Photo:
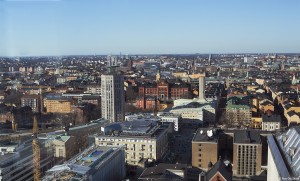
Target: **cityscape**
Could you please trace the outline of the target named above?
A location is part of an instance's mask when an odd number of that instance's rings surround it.
[[[191,1],[183,2],[176,0],[172,3],[161,2],[157,0],[141,2],[133,0],[113,2],[50,1],[0,1],[0,20],[5,20],[0,26],[0,70],[0,181],[188,181],[271,181],[300,180],[300,37],[298,33],[300,13],[296,13],[298,2],[260,1],[245,2],[250,9],[256,9],[257,15],[249,15],[243,4],[232,0],[218,4]],[[244,26],[244,35],[240,31],[240,26]],[[268,7],[270,16],[264,11]],[[271,27],[273,32],[266,32]],[[272,22],[266,26],[265,21]]]

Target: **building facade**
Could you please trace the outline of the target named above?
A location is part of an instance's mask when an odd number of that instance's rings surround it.
[[[101,109],[102,117],[110,121],[111,122],[115,122],[124,121],[125,109],[124,111],[125,105],[124,84],[124,79],[123,75],[115,74],[112,74],[108,75],[102,75],[101,78]]]
[[[262,155],[262,145],[259,132],[255,131],[253,131],[239,130],[234,133],[233,150],[233,174],[237,176],[249,176],[258,175],[261,173]]]
[[[210,167],[210,164],[214,164],[218,161],[219,151],[218,138],[211,132],[210,134],[210,130],[198,130],[192,141],[192,166],[203,170],[208,171]]]
[[[1,155],[0,156],[0,181],[27,181],[34,180],[34,174],[33,155],[33,151],[31,141],[29,140],[20,145],[16,144],[17,145],[9,145],[10,149],[5,145],[5,150],[1,148],[2,146],[0,145]],[[54,164],[54,158],[52,150],[45,147],[46,143],[40,140],[40,156],[41,154],[40,165],[42,175],[47,169],[51,168]]]
[[[121,145],[125,147],[125,159],[127,164],[132,165],[138,165],[141,161],[149,159],[150,160],[160,160],[166,153],[168,149],[168,136],[172,129],[171,125],[155,125],[158,124],[151,121],[126,121],[121,124],[117,125],[111,125],[105,128],[106,133],[93,136],[95,140],[95,144],[100,146],[113,145]],[[121,130],[114,129],[118,127],[122,127]],[[114,132],[120,132],[117,134]]]
[[[70,113],[73,111],[72,104],[73,106],[73,102],[70,98],[64,97],[63,98],[61,94],[48,94],[45,99],[45,101],[44,101],[47,113]]]
[[[27,106],[31,107],[33,112],[40,112],[41,110],[41,100],[39,95],[24,95],[23,97],[22,95],[21,102],[21,106],[23,107]]]
[[[280,115],[279,115],[266,114],[262,116],[262,130],[265,131],[272,131],[279,130],[281,127],[281,119]]]

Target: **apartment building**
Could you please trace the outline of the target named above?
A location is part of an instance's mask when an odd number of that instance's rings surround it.
[[[232,125],[233,126],[243,126],[247,127],[247,126],[251,125],[252,117],[252,110],[251,110],[249,97],[246,95],[238,95],[232,94],[227,96],[226,116],[226,117],[228,124]]]
[[[21,106],[23,107],[27,106],[31,107],[33,112],[40,112],[41,110],[41,100],[39,95],[25,95],[21,97]]]
[[[47,113],[70,113],[74,110],[73,109],[72,107],[73,103],[72,99],[65,97],[63,97],[59,94],[48,94],[46,97],[45,101],[45,105]]]
[[[96,135],[90,136],[90,140],[92,137],[96,145],[105,146],[109,145],[114,146],[119,145],[123,145],[125,149],[125,157],[127,164],[132,165],[138,165],[139,163],[149,159],[150,160],[160,160],[166,153],[168,149],[168,136],[172,129],[171,125],[160,125],[155,121],[146,121],[137,120],[135,121],[126,121],[126,122],[110,124],[103,129],[103,133]]]
[[[262,118],[262,130],[265,131],[272,131],[279,130],[281,127],[281,119],[280,115],[276,115],[272,114],[269,112],[268,113],[263,115]]]

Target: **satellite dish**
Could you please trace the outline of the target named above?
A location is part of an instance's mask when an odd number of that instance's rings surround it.
[[[213,134],[212,130],[208,130],[207,132],[207,136],[210,137],[214,136],[213,135]]]

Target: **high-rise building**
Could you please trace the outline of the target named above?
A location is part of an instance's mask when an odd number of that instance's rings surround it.
[[[205,73],[201,75],[200,74],[199,81],[199,99],[204,99],[205,97]]]
[[[125,107],[124,86],[124,78],[121,74],[113,73],[112,74],[104,75],[101,76],[101,109],[102,117],[109,120],[110,122],[114,122],[123,121],[124,119],[125,112],[124,107]]]
[[[110,55],[108,55],[107,58],[107,67],[116,66],[118,64],[118,60],[117,57]]]

